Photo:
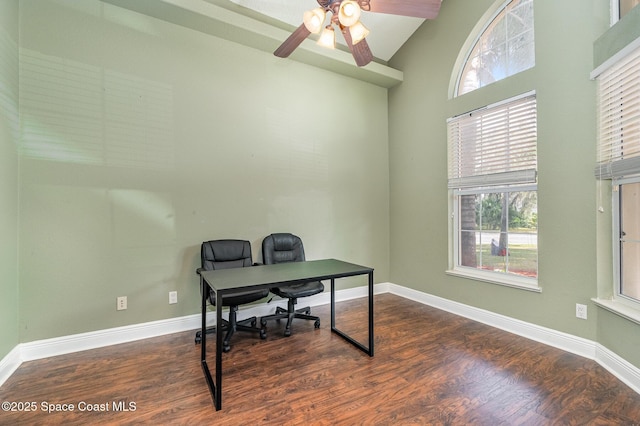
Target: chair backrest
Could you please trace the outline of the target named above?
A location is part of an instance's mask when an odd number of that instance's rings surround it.
[[[252,266],[252,261],[251,246],[249,241],[227,239],[225,240],[216,240],[203,242],[201,248],[201,265],[204,270],[211,270],[233,268]]]
[[[298,236],[288,233],[275,233],[268,236],[263,240],[262,245],[263,260],[264,264],[271,264],[304,261],[305,259],[304,249],[302,241]]]
[[[251,246],[249,241],[228,239],[216,240],[203,242],[201,246],[201,265],[203,270],[213,270],[246,267],[252,266],[252,261]],[[215,305],[215,294],[208,285],[204,285],[204,289],[211,305]],[[226,300],[229,304],[242,304],[243,300],[238,301],[238,298],[231,297]],[[268,294],[268,289],[264,295],[256,298],[264,297]],[[251,296],[245,296],[245,298],[251,298]]]

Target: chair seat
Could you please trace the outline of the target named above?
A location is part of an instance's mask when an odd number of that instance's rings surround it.
[[[279,286],[271,289],[271,292],[283,298],[298,298],[305,297],[313,295],[320,293],[324,291],[324,285],[319,281],[312,281],[298,284]]]
[[[243,293],[238,295],[230,296],[224,296],[222,300],[223,300],[223,306],[237,306],[247,304],[259,300],[268,296],[269,290],[265,289],[261,290]],[[215,306],[215,294],[212,290],[210,293],[210,301],[211,305]]]
[[[320,318],[312,315],[310,307],[294,309],[298,299],[324,292],[324,285],[319,281],[308,281],[300,284],[283,284],[271,288],[271,292],[284,299],[288,299],[286,310],[278,306],[275,314],[261,317],[261,325],[266,327],[267,321],[287,319],[287,323],[285,327],[284,336],[290,336],[293,318],[314,321],[315,328],[320,328]],[[263,261],[265,265],[305,261],[304,247],[301,238],[290,233],[274,233],[264,238],[262,245]]]
[[[202,295],[212,305],[216,305],[216,293],[204,281],[202,271],[220,270],[253,266],[250,242],[246,240],[224,239],[203,242],[201,246],[201,267],[196,270],[200,277],[201,291],[206,292]],[[226,333],[223,340],[222,351],[227,352],[231,349],[230,340],[236,331],[258,332],[261,339],[266,339],[266,332],[264,328],[256,328],[257,318],[253,317],[241,320],[237,317],[239,306],[257,301],[268,296],[269,289],[262,290],[248,290],[230,295],[222,296],[222,305],[229,307],[229,319],[219,324]],[[196,334],[195,340],[196,344],[201,343],[203,337],[200,329]],[[205,333],[212,333],[217,331],[217,326],[206,328]]]

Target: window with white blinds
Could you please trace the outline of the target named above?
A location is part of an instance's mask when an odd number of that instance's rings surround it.
[[[597,177],[601,179],[613,179],[640,173],[640,47],[631,53],[598,76],[599,134],[599,141],[598,164],[595,171]]]
[[[535,93],[529,93],[458,116],[448,119],[448,185],[450,189],[531,183],[536,182],[537,158],[537,109]]]

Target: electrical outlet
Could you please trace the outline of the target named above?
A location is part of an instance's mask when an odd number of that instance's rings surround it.
[[[127,297],[125,296],[119,296],[121,297],[117,297],[117,310],[126,310],[127,308]]]
[[[582,319],[587,319],[587,306],[583,304],[576,304],[576,317]]]
[[[174,304],[178,303],[178,300],[177,291],[170,291],[169,294],[169,304]]]

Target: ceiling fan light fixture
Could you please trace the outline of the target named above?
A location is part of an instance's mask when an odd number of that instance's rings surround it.
[[[321,8],[316,8],[309,11],[305,11],[303,15],[303,22],[308,31],[312,33],[316,34],[320,33],[323,27],[324,22],[325,18],[325,11]]]
[[[354,45],[365,39],[369,32],[369,30],[359,21],[349,27],[349,31],[352,39],[352,44]]]
[[[318,45],[335,50],[336,40],[334,29],[331,26],[331,25],[327,25],[322,32],[317,42]]]
[[[357,2],[350,0],[345,0],[341,2],[340,7],[338,13],[338,18],[340,23],[344,26],[351,27],[349,26],[353,25],[358,22],[361,14],[361,9]]]

